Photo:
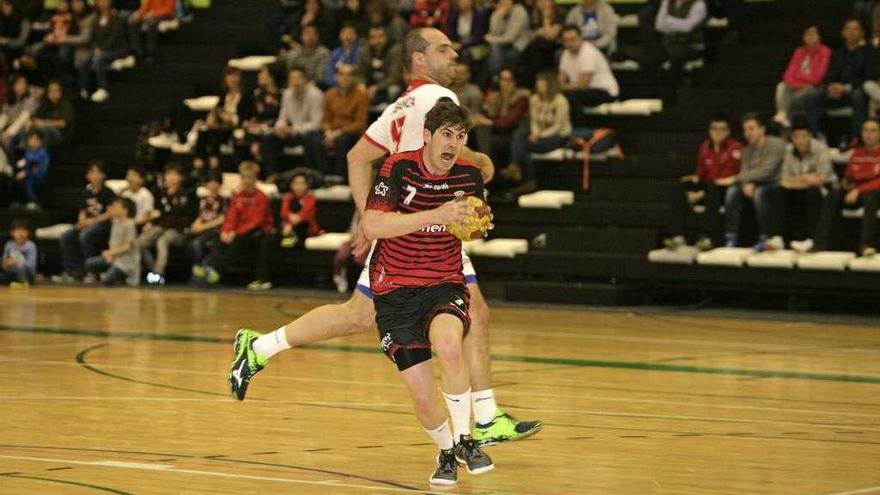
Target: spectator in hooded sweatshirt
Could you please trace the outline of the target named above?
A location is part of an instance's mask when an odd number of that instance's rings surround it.
[[[681,177],[677,187],[675,188],[672,202],[673,210],[670,232],[674,236],[664,240],[664,245],[669,249],[675,249],[686,244],[686,218],[694,205],[701,203],[705,206],[705,211],[700,217],[700,236],[694,245],[702,252],[713,247],[712,235],[727,189],[735,180],[740,170],[742,151],[742,144],[732,137],[729,119],[724,114],[717,114],[709,121],[708,136],[701,144],[699,148],[695,173]]]
[[[776,113],[773,120],[784,127],[791,127],[790,114],[804,111],[803,105],[809,95],[823,92],[822,84],[827,72],[831,56],[831,50],[821,42],[821,34],[818,26],[814,24],[806,27],[803,31],[803,44],[795,50],[785,71],[782,81],[777,84],[775,93]]]
[[[743,132],[748,145],[743,149],[740,172],[733,178],[729,178],[721,183],[729,186],[726,192],[725,211],[727,223],[726,232],[726,246],[733,247],[737,245],[739,229],[743,210],[747,203],[753,203],[758,217],[761,238],[754,248],[759,251],[785,248],[780,235],[783,227],[777,223],[778,217],[774,215],[773,208],[778,205],[781,192],[779,185],[780,174],[785,152],[785,143],[781,138],[766,135],[766,125],[761,117],[755,113],[748,113],[742,117]]]

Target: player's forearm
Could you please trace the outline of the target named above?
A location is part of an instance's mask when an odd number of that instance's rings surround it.
[[[365,235],[371,240],[398,237],[418,231],[428,226],[440,223],[436,214],[435,210],[422,211],[416,213],[404,214],[393,212],[383,212],[376,210],[367,210],[364,215],[363,223]]]
[[[382,156],[383,152],[371,144],[362,137],[347,154],[349,183],[352,195],[358,211],[363,212],[366,206],[366,201],[372,184],[371,163]]]
[[[475,151],[466,146],[462,148],[462,149],[459,155],[462,159],[476,163],[480,170],[484,183],[491,181],[494,175],[494,165],[490,157],[483,153]]]

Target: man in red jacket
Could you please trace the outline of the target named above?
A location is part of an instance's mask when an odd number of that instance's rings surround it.
[[[701,250],[711,249],[712,245],[711,235],[715,228],[720,207],[725,197],[726,190],[740,170],[742,144],[730,136],[730,126],[728,118],[722,114],[717,114],[710,119],[707,138],[700,145],[695,173],[681,177],[673,192],[673,209],[669,233],[674,236],[664,240],[664,245],[669,249],[675,249],[686,244],[685,232],[687,216],[693,205],[700,203],[705,204],[705,212],[700,218],[701,235],[695,246]]]
[[[203,266],[193,267],[193,274],[198,280],[204,279],[210,284],[216,284],[232,263],[246,253],[258,252],[264,238],[270,234],[274,224],[269,198],[256,187],[257,178],[261,169],[255,162],[245,161],[239,167],[242,187],[231,199],[225,220],[221,228],[220,242],[213,247]],[[257,279],[268,280],[268,274],[258,274]]]
[[[154,56],[158,35],[158,25],[160,21],[173,18],[175,14],[176,0],[145,0],[140,8],[131,14],[128,19],[129,41],[132,54],[139,59],[144,57],[149,61]],[[142,32],[145,33],[146,43],[142,43]]]
[[[847,166],[842,186],[842,193],[833,199],[836,203],[835,215],[830,215],[826,221],[821,221],[817,233],[817,246],[826,246],[834,225],[834,220],[840,216],[839,212],[845,205],[850,208],[861,206],[864,210],[861,225],[860,244],[857,252],[863,256],[872,256],[876,254],[875,243],[877,235],[877,213],[880,206],[880,122],[874,119],[869,119],[864,122],[861,133],[863,146],[854,149]]]

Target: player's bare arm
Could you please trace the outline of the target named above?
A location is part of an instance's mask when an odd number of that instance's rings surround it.
[[[484,153],[475,151],[466,146],[461,149],[460,156],[463,159],[476,163],[480,170],[483,182],[486,183],[490,182],[494,176],[494,165],[490,157]]]
[[[396,212],[384,212],[377,210],[367,210],[364,215],[363,225],[366,236],[370,239],[379,239],[403,236],[415,232],[432,225],[445,225],[462,223],[468,215],[468,204],[463,201],[450,201],[435,209],[415,213],[403,214]]]

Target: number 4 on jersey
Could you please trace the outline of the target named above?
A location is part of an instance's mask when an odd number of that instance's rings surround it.
[[[398,151],[406,118],[406,115],[402,115],[392,121],[390,132],[393,144],[393,148],[392,152],[395,153]]]

